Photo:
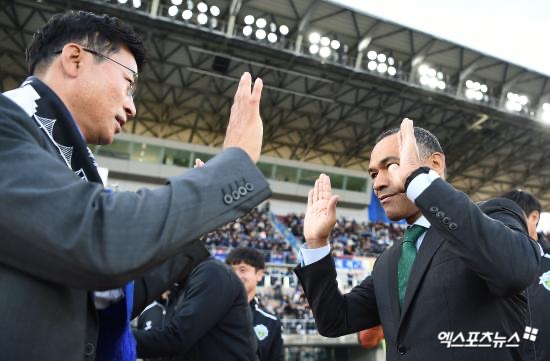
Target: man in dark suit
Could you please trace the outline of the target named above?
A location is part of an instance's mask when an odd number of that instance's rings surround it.
[[[193,240],[246,213],[271,195],[268,183],[255,165],[260,155],[263,131],[259,108],[262,83],[257,79],[252,92],[250,74],[243,75],[236,94],[222,153],[209,161],[207,166],[170,179],[166,185],[154,190],[113,193],[104,190],[93,156],[85,144],[107,144],[126,122],[135,116],[136,110],[133,100],[137,78],[145,59],[143,44],[134,32],[115,18],[82,12],[54,15],[48,23],[36,32],[27,50],[30,77],[19,88],[0,98],[0,317],[0,354],[4,360],[75,360],[114,359],[114,354],[132,358],[133,349],[127,322],[172,284],[186,275],[207,253],[203,246]]]
[[[373,179],[375,192],[391,221],[405,219],[409,225],[403,241],[395,244],[379,257],[371,274],[349,293],[342,295],[338,289],[334,264],[329,254],[328,237],[335,222],[337,196],[332,195],[329,178],[322,174],[309,194],[303,234],[308,244],[302,248],[303,264],[295,269],[312,308],[321,335],[333,337],[356,332],[382,323],[386,340],[388,360],[440,361],[455,360],[473,361],[478,360],[522,360],[520,347],[507,347],[520,343],[526,323],[526,299],[523,291],[535,278],[540,260],[540,249],[528,236],[524,216],[516,204],[508,200],[498,199],[486,202],[481,209],[466,196],[444,181],[445,157],[437,139],[428,131],[413,127],[412,121],[405,119],[400,128],[382,134],[372,152],[368,171]],[[500,346],[503,338],[507,346]]]

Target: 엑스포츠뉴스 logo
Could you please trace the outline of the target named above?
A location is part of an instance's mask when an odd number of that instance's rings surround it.
[[[543,285],[546,289],[550,291],[550,271],[549,271],[545,273],[540,277],[540,281],[539,284]]]

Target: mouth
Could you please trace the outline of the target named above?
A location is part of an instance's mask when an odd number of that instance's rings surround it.
[[[393,194],[385,194],[381,196],[379,196],[379,199],[382,204],[383,204],[388,201],[389,201],[390,198],[396,195],[395,193]]]
[[[120,132],[121,128],[123,127],[126,122],[126,121],[123,117],[117,116],[116,115],[115,120],[118,125],[116,131],[116,133]]]

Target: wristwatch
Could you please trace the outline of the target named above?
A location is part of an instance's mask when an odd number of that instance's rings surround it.
[[[414,171],[409,175],[405,181],[404,186],[405,191],[407,191],[409,185],[413,179],[417,176],[421,174],[428,174],[430,171],[430,169],[431,168],[423,166],[425,167],[420,167]]]

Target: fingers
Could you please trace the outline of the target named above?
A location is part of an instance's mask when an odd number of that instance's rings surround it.
[[[315,181],[315,184],[313,190],[313,202],[317,201],[319,198],[320,178]]]
[[[194,169],[195,168],[199,168],[203,166],[204,166],[204,162],[198,158],[195,161]]]
[[[413,121],[407,118],[405,118],[402,122],[400,129],[401,137],[401,145],[407,144],[408,145],[413,140],[415,140],[414,131]]]
[[[320,195],[319,193],[320,198],[328,200],[332,197],[332,193],[330,179],[326,174],[321,174],[319,178],[321,182],[320,187]]]
[[[242,99],[244,95],[249,94],[250,94],[251,84],[251,77],[250,73],[246,72],[244,72],[239,82],[239,84],[236,92],[235,95],[234,101],[237,102],[241,99]]]
[[[263,87],[263,82],[261,78],[257,78],[254,83],[254,86],[252,92],[252,96],[251,100],[254,104],[255,103],[259,104]]]
[[[313,203],[313,194],[314,190],[312,189],[310,189],[308,193],[308,206],[312,205]]]
[[[336,195],[335,195],[331,197],[328,202],[328,215],[329,219],[335,219],[336,217],[336,206],[339,199],[340,198]]]

